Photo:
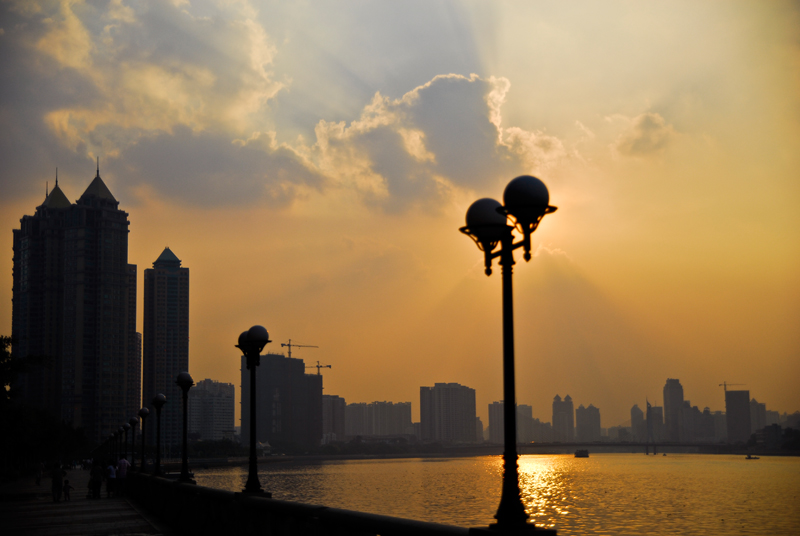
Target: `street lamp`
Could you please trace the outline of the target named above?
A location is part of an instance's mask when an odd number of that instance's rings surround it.
[[[256,440],[256,368],[260,363],[260,354],[266,344],[270,343],[268,331],[262,326],[256,325],[241,334],[238,339],[238,344],[234,346],[239,348],[246,357],[246,365],[250,372],[250,424],[249,475],[243,492],[263,494],[262,496],[271,497],[271,493],[266,492],[262,489],[258,478],[257,469]]]
[[[504,206],[495,200],[486,198],[475,201],[469,208],[466,215],[466,227],[459,228],[461,232],[470,236],[484,253],[486,276],[490,275],[493,258],[500,257],[499,263],[502,268],[503,360],[504,400],[504,467],[501,499],[492,528],[503,530],[532,530],[536,527],[528,522],[529,516],[526,512],[520,496],[517,446],[513,314],[512,267],[515,263],[513,253],[516,248],[523,247],[525,260],[530,261],[531,236],[544,216],[555,211],[557,207],[549,206],[549,193],[543,182],[534,177],[525,175],[513,179],[506,187],[504,193]],[[514,228],[523,234],[523,239],[514,244]],[[512,225],[508,224],[510,218]]]
[[[161,434],[161,411],[163,406],[166,402],[166,398],[164,394],[158,393],[151,401],[156,410],[157,422],[157,428],[156,433],[157,437],[156,444],[156,459],[154,471],[154,476],[162,476],[163,474],[161,470],[160,456],[161,452],[160,446]]]
[[[142,421],[142,425],[141,428],[142,432],[141,449],[141,455],[140,472],[144,473],[146,468],[145,451],[145,443],[146,419],[149,415],[150,412],[148,408],[143,407],[137,412]]]
[[[183,406],[183,437],[182,444],[183,448],[181,473],[178,481],[186,483],[197,483],[189,476],[188,463],[187,443],[188,431],[188,394],[189,390],[194,384],[192,377],[187,371],[183,371],[177,376],[176,383],[182,390]]]
[[[136,430],[138,423],[138,417],[132,417],[129,421],[131,428],[131,469],[135,471],[135,436]]]

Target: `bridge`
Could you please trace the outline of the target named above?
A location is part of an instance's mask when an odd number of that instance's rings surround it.
[[[703,442],[677,442],[657,441],[655,442],[536,442],[520,444],[519,449],[521,453],[531,453],[539,451],[549,451],[569,449],[606,450],[623,450],[628,451],[642,449],[645,454],[649,454],[651,447],[654,454],[658,454],[659,449],[663,450],[667,448],[672,449],[697,448],[698,452],[721,454],[738,452],[742,450],[741,446],[723,443]]]

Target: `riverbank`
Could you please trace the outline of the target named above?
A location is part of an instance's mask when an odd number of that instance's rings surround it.
[[[418,452],[367,454],[315,454],[263,456],[258,458],[258,465],[265,464],[318,461],[381,460],[404,459],[440,459],[483,456],[498,456],[503,454],[503,447],[499,445],[477,445],[452,448],[446,448],[440,451],[425,453]],[[754,452],[743,448],[734,449],[726,445],[702,445],[698,446],[659,446],[658,455],[681,454],[698,454],[739,455],[744,457],[749,454],[768,457],[800,457],[800,451],[775,450]],[[227,458],[189,458],[190,467],[199,468],[245,466],[249,463],[248,457],[233,457]],[[597,444],[581,447],[588,449],[590,453],[645,454],[645,444],[619,444],[609,445]],[[574,454],[575,446],[538,445],[522,445],[517,447],[520,455],[530,454],[545,455]],[[181,460],[170,460],[162,464],[167,472],[180,472]],[[650,455],[654,454],[651,446]]]

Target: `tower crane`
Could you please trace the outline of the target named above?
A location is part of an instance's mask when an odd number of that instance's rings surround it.
[[[290,338],[288,343],[281,343],[281,347],[287,347],[289,348],[288,353],[288,357],[291,358],[292,356],[291,351],[292,353],[292,347],[301,347],[318,348],[318,346],[312,345],[307,345],[293,344],[291,339]]]
[[[727,390],[727,386],[738,386],[745,385],[747,384],[735,383],[730,383],[724,382],[721,384],[718,385],[722,387],[723,385],[725,393]]]
[[[318,364],[314,365],[306,365],[306,368],[317,368],[317,375],[320,375],[320,369],[323,368],[332,368],[332,366],[330,365],[326,365],[322,364],[321,365],[319,361],[315,362]]]

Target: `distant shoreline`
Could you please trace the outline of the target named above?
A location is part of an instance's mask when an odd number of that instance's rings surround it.
[[[447,450],[443,452],[418,453],[344,454],[271,455],[258,458],[258,464],[287,463],[313,461],[410,459],[421,458],[425,459],[488,456],[502,456],[503,447],[492,445],[483,447],[467,447]],[[762,457],[800,457],[800,451],[789,451],[785,450],[753,452],[743,449],[726,452],[692,452],[699,447],[675,447],[666,451],[667,455],[683,454],[726,455],[746,456],[752,454]],[[244,466],[248,465],[248,458],[243,457],[235,458],[211,458],[189,459],[190,466],[197,468]],[[589,449],[590,453],[644,454],[644,445],[599,445]],[[570,447],[559,449],[539,450],[528,447],[519,447],[520,455],[538,454],[543,455],[569,455],[574,453],[574,449]],[[180,461],[170,462],[162,464],[167,471],[180,471]],[[656,456],[661,456],[665,449],[661,448]]]

